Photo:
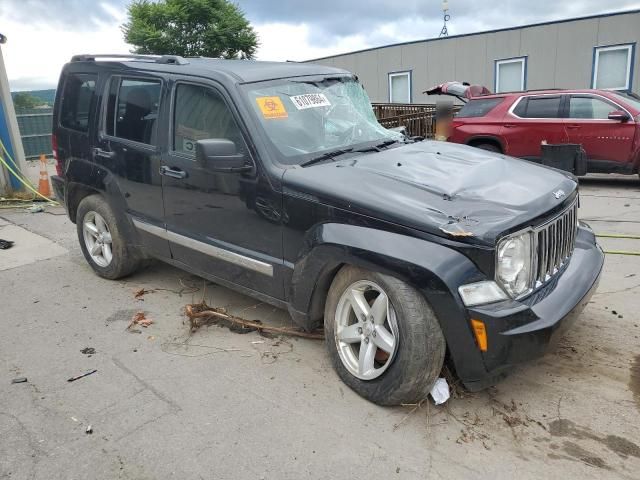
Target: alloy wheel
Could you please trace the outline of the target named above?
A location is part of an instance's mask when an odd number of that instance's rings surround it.
[[[110,231],[107,224],[102,216],[98,213],[94,211],[89,211],[85,216],[83,222],[83,235],[86,248],[93,261],[100,267],[108,267],[113,258],[112,245],[112,239]]]
[[[384,290],[376,283],[366,280],[361,280],[350,285],[343,293],[337,305],[335,317],[336,326],[335,330],[335,340],[339,356],[346,369],[357,378],[364,380],[372,380],[383,374],[392,362],[398,347],[399,337],[396,313]]]

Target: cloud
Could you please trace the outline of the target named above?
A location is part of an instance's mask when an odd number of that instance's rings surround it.
[[[109,12],[111,5],[106,5],[107,17],[95,19],[89,28],[63,28],[56,22],[50,22],[39,15],[34,15],[29,22],[29,28],[25,28],[25,24],[19,15],[5,16],[0,12],[0,25],[8,40],[1,48],[11,89],[20,90],[55,88],[62,67],[74,54],[87,53],[129,53],[130,47],[124,41],[118,25],[124,20],[124,11],[113,10]]]
[[[18,22],[25,24],[38,23],[44,22],[49,25],[58,27],[67,30],[78,30],[82,31],[94,29],[96,25],[113,22],[116,18],[117,12],[124,10],[128,0],[107,0],[103,1],[85,0],[2,0],[0,6],[0,17],[3,21]]]
[[[437,37],[442,26],[441,2],[432,0],[405,0],[401,2],[394,0],[325,0],[319,1],[279,0],[275,2],[260,0],[240,0],[239,4],[254,24],[278,23],[304,25],[308,28],[308,38],[312,45],[324,45],[358,34],[371,45],[380,45],[379,41],[387,42]],[[491,2],[479,2],[475,0],[449,0],[451,20],[449,24],[449,34],[458,34],[599,13],[636,8],[640,8],[639,0],[613,0],[605,4],[600,0],[582,0],[578,2],[559,2],[555,0],[510,0]],[[396,36],[379,35],[386,30]]]

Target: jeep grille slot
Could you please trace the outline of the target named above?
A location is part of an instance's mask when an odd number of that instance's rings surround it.
[[[571,256],[574,249],[577,225],[578,204],[577,199],[571,206],[556,217],[550,221],[534,229],[534,247],[536,266],[536,286],[543,284],[556,274]]]

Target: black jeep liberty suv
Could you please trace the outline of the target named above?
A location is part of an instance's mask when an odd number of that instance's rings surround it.
[[[512,365],[541,356],[558,333],[581,312],[597,285],[604,258],[592,231],[578,220],[578,184],[570,174],[471,147],[407,138],[378,124],[366,92],[350,72],[318,65],[160,56],[79,55],[64,66],[55,103],[53,137],[58,173],[53,179],[55,192],[76,224],[80,245],[88,263],[99,276],[114,280],[134,272],[145,258],[154,257],[286,310],[301,327],[309,330],[324,323],[327,350],[341,379],[362,396],[379,404],[412,403],[426,398],[446,359],[467,388],[476,391],[498,380]]]

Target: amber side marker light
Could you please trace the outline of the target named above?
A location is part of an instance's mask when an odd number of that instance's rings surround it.
[[[481,351],[486,352],[488,344],[485,324],[481,320],[471,319],[471,322],[475,336],[478,346]]]

